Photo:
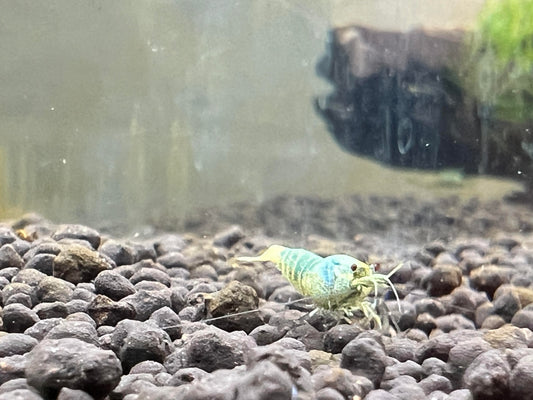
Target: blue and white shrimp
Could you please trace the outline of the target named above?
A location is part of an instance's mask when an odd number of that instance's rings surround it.
[[[375,326],[382,327],[381,320],[375,310],[377,296],[379,287],[390,287],[399,303],[399,297],[390,277],[401,268],[401,264],[396,267],[387,275],[376,273],[374,267],[348,255],[339,254],[323,257],[304,249],[294,249],[272,244],[267,250],[257,257],[236,257],[236,262],[271,262],[275,264],[285,278],[303,295],[311,298],[318,307],[330,310],[340,310],[351,317],[354,310],[361,310],[367,319],[375,322]],[[367,298],[373,291],[375,299],[373,303],[369,302]]]

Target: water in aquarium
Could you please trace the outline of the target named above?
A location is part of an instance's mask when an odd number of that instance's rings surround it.
[[[512,349],[531,347],[533,332],[533,209],[533,0],[256,0],[162,0],[156,1],[46,0],[0,1],[0,330],[0,388],[30,399],[60,398],[73,392],[94,398],[259,399],[270,397],[284,399],[400,398],[395,396],[486,399],[527,398],[532,382],[530,356]]]

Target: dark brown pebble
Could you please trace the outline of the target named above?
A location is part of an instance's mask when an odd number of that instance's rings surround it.
[[[103,271],[99,273],[94,282],[95,288],[95,293],[104,295],[116,301],[136,292],[134,286],[128,279],[114,271]]]
[[[345,345],[355,338],[362,332],[361,328],[354,324],[339,324],[329,329],[326,333],[324,337],[324,350],[330,353],[336,354],[341,353]]]
[[[411,339],[404,337],[393,337],[390,343],[385,344],[385,348],[388,356],[392,357],[401,362],[403,362],[416,359],[416,354],[417,342]]]
[[[462,280],[462,272],[457,266],[449,264],[435,264],[431,273],[422,283],[423,287],[427,289],[430,296],[440,296],[451,293],[454,289],[460,285]]]
[[[355,375],[359,375],[364,376],[372,381],[377,386],[381,380],[386,367],[390,363],[383,349],[375,340],[367,338],[356,338],[347,344],[342,350],[341,363],[341,367],[349,370]]]
[[[462,329],[475,329],[475,325],[473,321],[467,318],[461,314],[447,314],[449,315],[444,315],[435,319],[435,321],[437,328],[446,333],[453,330]]]
[[[24,354],[28,352],[37,345],[38,341],[34,338],[25,334],[19,333],[8,333],[0,337],[0,358],[16,355],[20,355]]]
[[[98,251],[113,260],[116,266],[133,264],[136,260],[136,253],[134,249],[130,246],[112,239],[108,239],[99,247]]]
[[[177,349],[164,360],[164,366],[170,374],[176,373],[179,369],[189,367],[198,367],[208,372],[212,372],[218,369],[225,368],[230,369],[235,367],[244,363],[245,356],[250,349],[256,346],[255,342],[243,332],[233,332],[229,333],[212,326],[194,332],[188,335],[181,348]]]
[[[516,313],[521,307],[520,300],[517,294],[511,291],[510,291],[498,297],[498,298],[493,301],[493,313],[503,318],[506,322],[510,322]]]
[[[418,384],[419,386],[424,392],[427,395],[435,391],[441,391],[445,393],[449,393],[453,390],[452,383],[446,377],[434,374],[432,374],[427,377],[421,380]]]
[[[41,303],[35,306],[32,310],[36,312],[40,319],[55,318],[65,318],[69,314],[68,309],[65,303],[61,302],[49,302],[45,303]]]
[[[44,274],[52,276],[54,271],[54,265],[53,267],[54,260],[56,256],[53,254],[41,253],[43,254],[38,254],[33,257],[26,263],[25,268],[30,269],[36,270]]]
[[[497,288],[501,285],[509,282],[511,277],[511,272],[509,268],[504,267],[500,267],[496,265],[485,265],[470,271],[470,284],[473,289],[486,292],[490,299],[492,298]]]
[[[463,380],[465,387],[471,391],[475,399],[480,399],[493,400],[507,398],[509,397],[509,382],[511,370],[507,362],[499,350],[490,350],[481,354],[473,360],[464,373]]]
[[[97,250],[100,245],[101,239],[100,234],[95,230],[89,227],[81,225],[73,224],[67,224],[63,225],[60,225],[56,231],[52,234],[52,238],[57,241],[67,238],[68,239],[75,239],[84,240],[90,243],[93,248]]]
[[[95,278],[102,271],[111,269],[116,266],[111,260],[98,252],[76,244],[62,246],[60,252],[55,258],[53,264],[54,272],[54,276],[76,284],[82,282],[89,282]]]
[[[4,244],[0,249],[0,269],[2,269],[10,267],[14,267],[20,269],[24,266],[24,261],[11,244]]]
[[[72,298],[74,287],[71,283],[59,278],[48,276],[40,281],[37,287],[37,295],[38,299],[42,302],[52,302],[57,301],[66,303]]]
[[[245,237],[244,233],[241,227],[237,225],[233,225],[220,232],[215,235],[213,239],[213,245],[218,246],[224,247],[229,249],[230,248]]]
[[[68,338],[55,340],[42,340],[28,355],[28,362],[26,370],[26,376],[29,384],[36,388],[46,397],[56,397],[63,386],[67,388],[83,390],[95,397],[100,398],[105,397],[119,382],[122,371],[119,361],[113,352],[102,349],[77,339]]]
[[[2,318],[3,322],[3,328],[6,332],[13,333],[22,333],[28,328],[35,324],[39,319],[38,315],[32,310],[20,304],[10,304],[5,306],[3,310],[3,314]]]
[[[87,312],[94,320],[98,326],[107,325],[115,326],[120,321],[126,319],[132,319],[136,317],[136,312],[134,306],[128,303],[122,302],[116,302],[104,295],[97,295],[89,304],[87,308]]]

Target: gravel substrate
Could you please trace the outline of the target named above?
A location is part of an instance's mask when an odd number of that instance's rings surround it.
[[[405,199],[345,200],[337,204],[314,199],[294,200],[280,198],[254,211],[242,207],[242,225],[227,225],[224,218],[204,223],[189,222],[189,233],[149,233],[124,239],[112,237],[89,227],[71,224],[57,225],[35,215],[0,224],[0,282],[1,296],[0,365],[0,400],[14,399],[215,400],[470,399],[533,399],[533,217],[530,211],[501,203],[485,204],[448,199],[426,203]],[[380,262],[383,274],[402,261],[405,265],[392,279],[400,295],[402,313],[390,292],[382,294],[385,321],[388,308],[391,322],[380,330],[372,329],[364,322],[349,324],[329,312],[308,313],[306,302],[286,303],[302,298],[271,265],[233,267],[228,260],[237,255],[255,255],[271,243],[303,247],[322,255],[346,253],[371,262]],[[268,220],[269,210],[277,217],[263,227],[256,221]],[[296,210],[304,224],[297,226]]]

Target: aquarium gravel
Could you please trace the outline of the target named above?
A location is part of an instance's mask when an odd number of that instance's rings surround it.
[[[277,198],[254,210],[251,206],[226,209],[226,215],[212,211],[206,221],[191,217],[180,231],[149,229],[123,238],[83,225],[53,223],[35,214],[0,224],[0,285],[1,291],[0,372],[0,400],[17,399],[201,400],[308,399],[326,400],[359,399],[533,399],[533,214],[526,208],[501,202],[486,203],[448,199],[430,202],[382,198],[333,201]],[[302,297],[269,262],[235,267],[231,261],[234,257],[256,255],[272,244],[304,247],[323,256],[342,252],[379,265],[387,272],[400,262],[405,264],[391,279],[399,293],[401,310],[390,292],[380,294],[385,323],[382,329],[372,329],[362,318],[350,324],[337,315],[322,311],[310,313],[314,305],[298,300]],[[228,224],[232,218],[240,224]]]

